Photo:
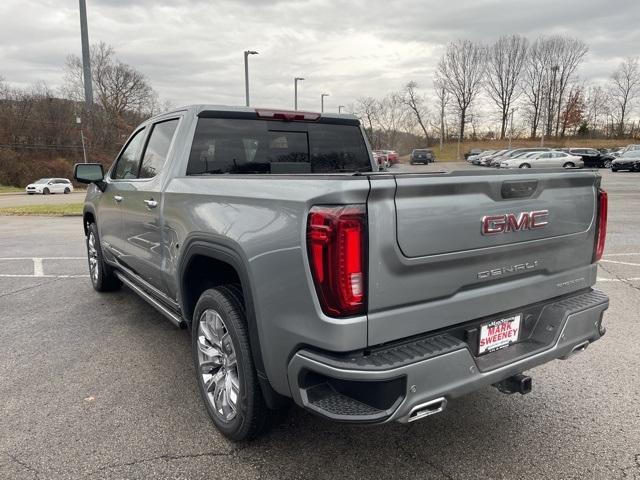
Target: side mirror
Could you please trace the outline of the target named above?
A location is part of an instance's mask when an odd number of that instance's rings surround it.
[[[77,182],[85,184],[95,183],[103,191],[104,184],[103,180],[104,176],[103,166],[98,163],[80,163],[76,165],[75,163],[73,177]]]

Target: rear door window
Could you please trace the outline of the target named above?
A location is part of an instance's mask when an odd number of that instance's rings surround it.
[[[138,178],[153,178],[160,172],[166,160],[178,123],[178,119],[172,119],[155,124],[152,129],[143,157]]]
[[[370,159],[359,126],[350,124],[334,124],[243,119],[199,118],[187,168],[187,175],[325,173],[371,171]]]

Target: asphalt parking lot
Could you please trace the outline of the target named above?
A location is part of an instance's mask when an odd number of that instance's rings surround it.
[[[397,479],[538,478],[640,479],[640,214],[640,174],[603,172],[603,185],[609,194],[609,221],[606,254],[600,268],[598,286],[609,295],[612,303],[605,317],[607,336],[570,360],[550,363],[529,372],[534,382],[532,394],[507,396],[490,387],[450,403],[444,413],[407,425],[394,424],[366,428],[330,423],[294,407],[275,430],[251,443],[235,444],[224,439],[210,423],[198,393],[193,372],[188,332],[177,329],[125,287],[117,293],[99,295],[92,290],[87,273],[84,240],[80,218],[0,217],[0,426],[0,479],[129,478],[285,478],[392,478]],[[417,170],[436,167],[403,167]]]

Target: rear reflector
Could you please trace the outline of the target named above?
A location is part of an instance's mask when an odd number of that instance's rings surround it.
[[[365,260],[366,242],[366,210],[364,205],[346,205],[342,206],[314,206],[308,215],[307,234],[307,247],[311,270],[317,294],[323,311],[326,315],[334,317],[344,317],[363,314],[365,310],[366,290]]]
[[[286,111],[267,109],[256,109],[257,117],[264,118],[268,118],[281,120],[288,121],[315,121],[319,119],[321,115],[318,113],[313,112],[293,111]]]
[[[607,226],[608,202],[608,198],[607,194],[604,190],[598,189],[598,211],[597,224],[596,241],[594,251],[593,262],[599,261],[602,257],[604,251]]]

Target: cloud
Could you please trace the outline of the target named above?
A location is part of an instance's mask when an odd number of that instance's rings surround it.
[[[162,97],[176,104],[201,103],[244,104],[243,50],[258,49],[259,55],[250,57],[252,104],[276,107],[291,107],[293,103],[293,77],[302,76],[307,79],[300,85],[299,104],[304,109],[319,109],[321,92],[331,93],[325,101],[326,109],[337,110],[337,105],[347,105],[362,95],[380,96],[400,88],[409,80],[417,81],[424,91],[430,92],[433,72],[445,45],[461,37],[488,43],[502,34],[519,33],[532,39],[541,34],[564,34],[578,37],[589,45],[590,51],[578,73],[582,80],[604,81],[623,57],[639,55],[640,31],[632,20],[640,17],[640,3],[636,1],[550,0],[527,1],[515,0],[477,0],[473,2],[445,2],[429,0],[363,1],[313,0],[304,1],[230,0],[212,2],[201,0],[140,0],[134,3],[124,0],[88,0],[90,42],[104,41],[114,46],[120,59],[143,72]],[[0,5],[0,75],[13,84],[26,85],[42,79],[54,87],[60,86],[65,56],[71,53],[80,55],[78,4],[47,0],[4,0]]]

